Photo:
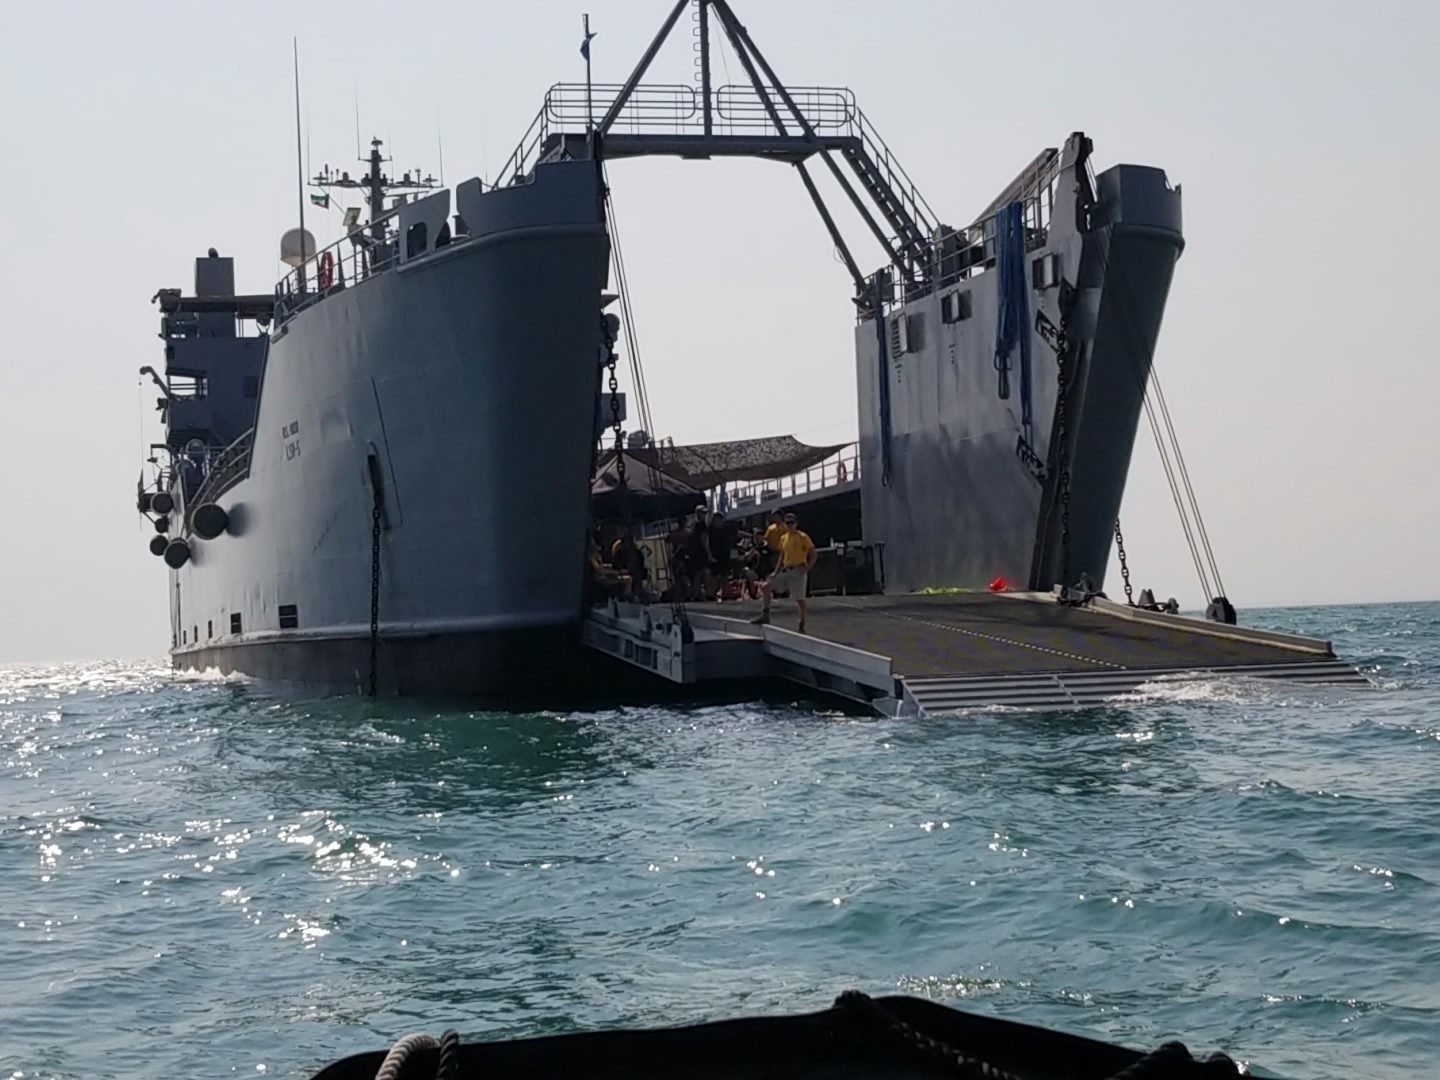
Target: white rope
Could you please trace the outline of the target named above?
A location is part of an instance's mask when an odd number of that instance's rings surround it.
[[[438,1048],[439,1044],[436,1039],[427,1034],[415,1033],[404,1037],[397,1041],[388,1053],[376,1075],[375,1080],[396,1080],[411,1054],[418,1050]]]

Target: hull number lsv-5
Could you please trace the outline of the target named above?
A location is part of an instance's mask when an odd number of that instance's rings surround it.
[[[285,460],[290,461],[299,457],[301,449],[298,437],[299,425],[298,420],[292,420],[282,428],[281,433],[285,448]]]

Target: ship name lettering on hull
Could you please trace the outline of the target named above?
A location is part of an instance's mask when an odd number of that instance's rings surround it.
[[[282,438],[285,442],[285,460],[290,461],[300,456],[300,443],[298,438],[299,426],[298,420],[293,420],[282,427]]]

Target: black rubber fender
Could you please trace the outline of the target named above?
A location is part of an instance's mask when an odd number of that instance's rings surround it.
[[[196,508],[191,517],[191,530],[203,540],[214,540],[227,530],[229,523],[228,513],[216,503],[206,503]]]
[[[176,538],[169,541],[164,550],[163,557],[167,565],[172,569],[180,569],[191,557],[190,545],[184,539]]]

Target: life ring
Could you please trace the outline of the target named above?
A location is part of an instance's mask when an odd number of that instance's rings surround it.
[[[845,483],[848,477],[847,470],[845,463],[842,461],[837,464],[838,483]]]
[[[317,275],[317,286],[320,291],[328,291],[334,281],[334,262],[332,253],[327,250],[320,255]]]

